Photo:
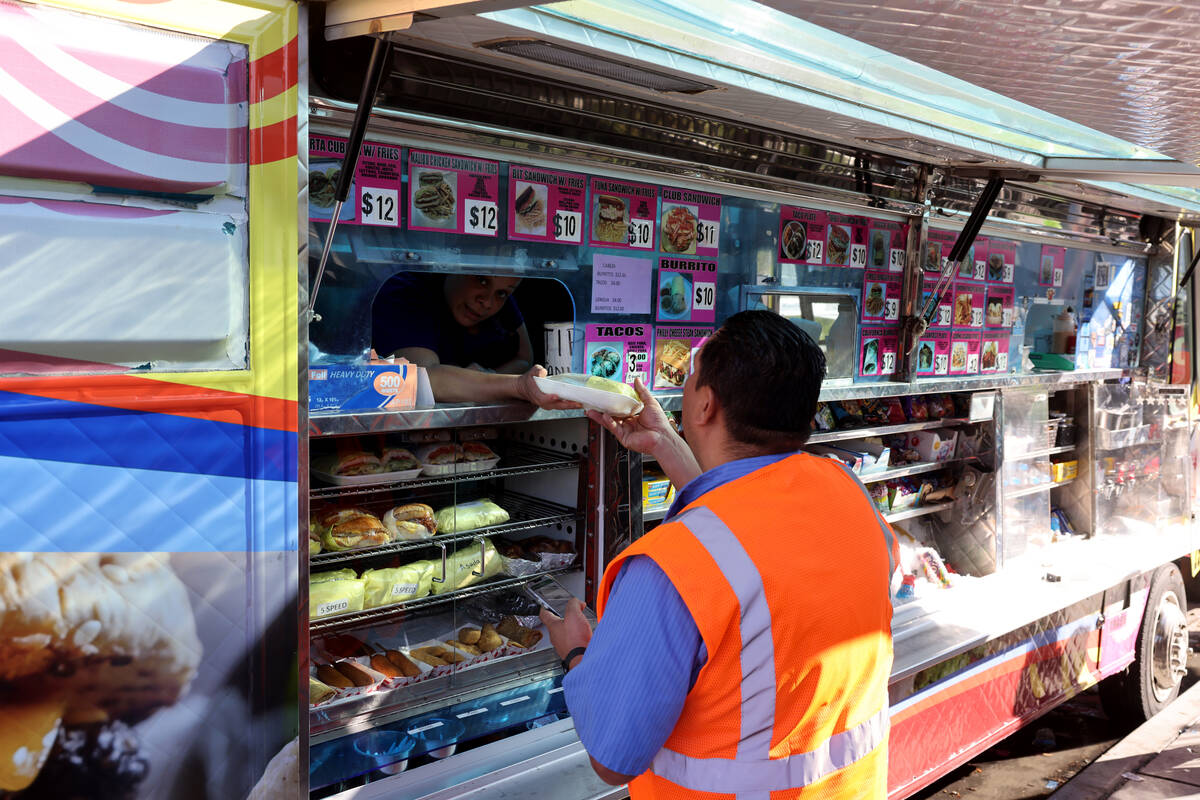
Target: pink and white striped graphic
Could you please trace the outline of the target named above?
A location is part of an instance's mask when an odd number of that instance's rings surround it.
[[[59,10],[0,1],[0,135],[0,174],[27,178],[74,181],[127,190],[174,193],[225,193],[246,196],[248,55],[241,45],[164,32]]]

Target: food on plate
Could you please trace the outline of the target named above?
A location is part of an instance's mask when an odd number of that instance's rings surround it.
[[[786,258],[796,260],[805,259],[807,249],[807,231],[804,223],[797,220],[790,220],[784,226],[781,232],[780,243],[781,255]]]
[[[986,321],[989,326],[1001,325],[1003,317],[1003,308],[1002,303],[998,300],[989,300],[986,309]]]
[[[960,369],[965,368],[967,360],[967,346],[965,342],[956,342],[952,344],[951,362],[951,366],[956,369]]]
[[[667,252],[686,254],[694,254],[696,250],[697,228],[698,222],[696,217],[688,208],[681,206],[671,206],[664,210],[662,221],[663,249]]]
[[[432,584],[434,596],[464,588],[487,580],[499,574],[503,567],[502,559],[490,540],[484,538],[478,541],[473,541],[461,547],[452,555],[447,558],[446,574],[444,582]]]
[[[922,369],[932,368],[934,352],[932,347],[927,343],[922,343],[919,349],[918,356],[918,367]]]
[[[540,232],[545,227],[546,217],[544,203],[534,185],[526,185],[524,189],[518,194],[515,203],[515,211],[519,226],[526,230],[535,230]]]
[[[445,443],[426,447],[419,450],[417,454],[422,464],[437,466],[452,464],[462,459],[462,447],[456,443]]]
[[[370,665],[372,669],[388,678],[405,677],[403,671],[390,660],[386,654],[380,653],[376,653],[370,657]]]
[[[407,448],[395,446],[384,447],[380,457],[384,472],[400,472],[419,468],[420,464],[415,455]]]
[[[429,538],[437,533],[438,527],[431,507],[421,503],[409,503],[392,508],[383,515],[382,523],[394,541],[402,541]]]
[[[487,498],[446,507],[437,511],[435,516],[438,531],[449,534],[469,531],[502,524],[508,521],[511,515],[506,510]]]
[[[850,243],[850,235],[846,228],[833,224],[829,229],[829,234],[827,244],[827,259],[829,263],[842,265],[846,265]]]
[[[481,651],[475,646],[456,640],[449,640],[445,642],[450,647],[468,655],[475,656],[481,655]]]
[[[478,644],[481,634],[481,630],[476,628],[464,627],[458,631],[458,640],[471,645]]]
[[[413,659],[432,667],[446,666],[449,663],[443,659],[427,652],[427,648],[417,648],[409,651]]]
[[[674,339],[665,339],[658,347],[658,354],[656,360],[656,373],[654,382],[655,386],[682,387],[685,381],[690,364],[690,347],[686,341]]]
[[[532,647],[543,637],[541,632],[523,626],[512,616],[504,617],[497,627],[497,631],[506,638],[524,648]]]
[[[454,192],[442,173],[425,171],[418,176],[418,188],[414,191],[413,200],[414,207],[420,211],[429,219],[438,221],[447,219],[453,216],[455,205],[455,197]]]
[[[968,293],[958,294],[955,299],[953,320],[955,325],[967,325],[971,324],[972,312],[973,294]]]
[[[437,574],[432,560],[423,560],[399,567],[372,569],[365,570],[362,575],[364,586],[363,608],[377,608],[427,596],[432,592],[432,578]]]
[[[362,687],[372,685],[377,682],[367,669],[358,663],[353,661],[339,661],[334,665],[338,672],[353,682],[356,687]]]
[[[391,535],[381,521],[377,517],[362,509],[356,508],[343,508],[323,512],[319,519],[322,526],[322,544],[326,550],[341,551],[384,544],[392,541]]]
[[[310,705],[316,705],[332,697],[335,693],[335,689],[314,677],[310,676]]]
[[[1002,254],[998,253],[993,253],[988,256],[987,263],[987,275],[989,280],[1002,280],[1004,272],[1004,260]]]
[[[467,442],[462,445],[462,460],[469,462],[485,461],[498,458],[499,457],[492,449],[482,442],[475,441],[471,442]]]
[[[622,395],[640,403],[640,398],[632,387],[625,383],[598,376],[591,376],[586,381],[585,386],[590,388]]]
[[[421,671],[419,667],[399,650],[389,649],[385,653],[387,659],[406,677],[420,677]]]
[[[322,209],[333,207],[336,197],[337,182],[340,175],[340,168],[334,168],[327,171],[315,170],[310,173],[309,186],[309,203]]]
[[[330,464],[329,474],[340,476],[352,476],[376,474],[384,471],[383,465],[378,457],[371,453],[360,450],[356,450],[339,454]]]
[[[360,611],[364,609],[365,583],[362,579],[353,578],[349,579],[329,580],[314,583],[310,581],[309,596],[309,619],[315,619]]]
[[[873,316],[877,316],[882,313],[884,306],[884,285],[877,283],[872,283],[869,288],[867,297],[864,304],[867,314]]]
[[[662,282],[660,290],[660,308],[664,313],[681,314],[686,311],[690,292],[683,276],[678,273],[669,273]]]
[[[597,207],[597,217],[594,234],[594,238],[599,241],[618,243],[628,242],[628,229],[626,219],[626,204],[622,198],[609,195],[600,195],[596,197]]]
[[[355,683],[332,665],[323,664],[317,666],[316,670],[318,679],[329,686],[339,689],[347,689],[355,687]]]
[[[984,345],[981,357],[981,369],[992,369],[996,367],[997,355],[997,346],[995,342],[988,342]]]
[[[621,365],[621,359],[618,353],[609,347],[601,347],[594,351],[590,360],[589,371],[592,375],[611,379],[617,375]]]
[[[496,628],[490,623],[484,625],[480,632],[480,636],[476,645],[481,652],[490,652],[503,646],[503,640],[500,636]]]
[[[137,732],[130,726],[163,707],[174,705],[190,686],[202,654],[187,589],[176,575],[164,554],[43,553],[12,552],[0,554],[0,686],[4,699],[0,729],[0,798],[14,791],[20,797],[123,797],[136,795],[148,768]],[[86,789],[60,793],[58,789],[68,773],[88,782]]]
[[[883,267],[889,255],[884,231],[877,230],[872,232],[871,259],[873,267]]]

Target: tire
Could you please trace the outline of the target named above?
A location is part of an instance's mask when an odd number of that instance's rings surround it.
[[[1154,575],[1146,608],[1137,639],[1134,662],[1122,672],[1106,678],[1099,686],[1101,700],[1106,713],[1115,720],[1136,725],[1149,719],[1178,696],[1180,683],[1186,672],[1188,641],[1186,614],[1186,596],[1182,575],[1173,563],[1159,568]]]

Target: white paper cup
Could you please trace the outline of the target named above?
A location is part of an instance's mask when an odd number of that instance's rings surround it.
[[[573,322],[553,322],[544,324],[545,350],[545,366],[549,376],[572,372],[573,353],[576,336]]]

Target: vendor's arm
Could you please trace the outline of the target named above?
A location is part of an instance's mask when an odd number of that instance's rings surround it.
[[[440,402],[500,402],[514,400],[524,401],[545,409],[560,409],[579,408],[578,404],[563,400],[555,395],[547,394],[539,390],[532,378],[546,376],[546,371],[536,364],[521,375],[512,375],[483,372],[441,363],[436,353],[428,348],[410,347],[396,351],[394,355],[410,362],[427,368],[434,399]]]
[[[610,594],[603,618],[592,635],[576,601],[567,608],[563,621],[543,611],[542,618],[560,658],[575,647],[586,645],[586,653],[576,658],[564,680],[565,698],[577,731],[599,777],[607,783],[618,786],[647,770],[675,727],[688,693],[707,657],[700,633],[682,598],[658,565],[646,556],[633,556],[623,565]]]
[[[533,365],[533,352],[530,338],[524,322],[515,331],[518,338],[518,347],[515,356],[510,360],[494,368],[495,372],[503,374],[521,374],[527,372]]]
[[[642,412],[634,417],[618,418],[592,411],[587,412],[589,417],[609,430],[625,448],[656,457],[660,467],[675,487],[682,487],[701,474],[701,469],[691,449],[673,427],[661,406],[641,381],[636,379],[634,387],[644,404]]]

